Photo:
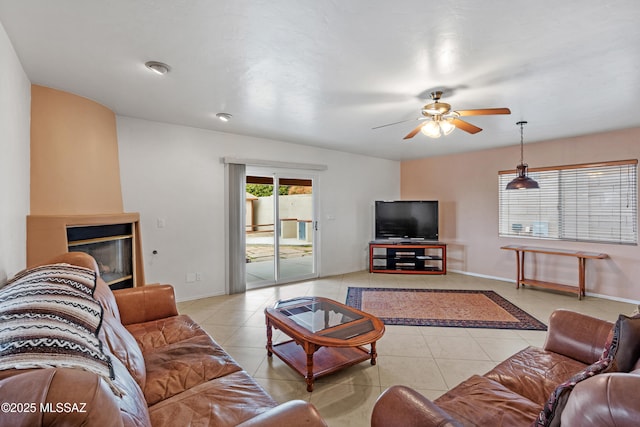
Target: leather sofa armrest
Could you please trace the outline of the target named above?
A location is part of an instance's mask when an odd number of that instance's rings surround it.
[[[371,427],[377,427],[462,427],[462,424],[456,420],[430,400],[414,390],[408,387],[395,385],[389,388],[380,395],[375,403],[371,418]]]
[[[293,400],[282,404],[238,425],[238,427],[262,427],[271,426],[275,427],[290,426],[326,427],[327,425],[322,418],[315,407],[310,403],[300,400]]]
[[[592,364],[600,358],[609,334],[613,328],[613,323],[568,310],[556,310],[550,315],[549,326],[544,346],[545,350],[564,355],[587,364]]]
[[[120,314],[120,317],[123,325],[136,324],[179,315],[176,304],[174,290],[171,285],[163,284],[154,284],[131,288],[116,290],[113,291]]]
[[[61,263],[65,263],[82,267],[87,268],[93,270],[99,275],[99,270],[98,265],[95,259],[90,255],[86,253],[82,252],[67,252],[50,259],[43,263],[38,264],[30,267],[34,267],[38,265],[44,265]]]
[[[595,426],[605,426],[628,427],[637,426],[640,419],[640,406],[637,402],[637,391],[640,386],[640,375],[627,373],[613,373],[609,374],[600,374],[578,383],[571,392],[561,416],[561,425],[580,427]]]
[[[0,401],[3,405],[0,415],[0,426],[88,426],[123,427],[123,421],[117,399],[109,387],[97,374],[74,368],[43,368],[44,369],[9,370],[0,372]]]

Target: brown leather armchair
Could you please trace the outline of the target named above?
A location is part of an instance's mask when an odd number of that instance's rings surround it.
[[[482,376],[474,375],[433,401],[406,387],[394,385],[382,393],[375,404],[371,420],[372,427],[479,426],[530,426],[536,421],[551,394],[558,386],[600,359],[612,331],[613,323],[567,310],[557,310],[550,317],[548,333],[544,348],[529,347],[517,353]],[[632,319],[634,327],[626,327],[618,337],[617,347],[631,367],[627,372],[597,374],[578,383],[569,393],[566,404],[557,417],[553,417],[550,425],[587,426],[636,426],[640,417],[640,406],[637,402],[637,390],[640,385],[640,319]],[[631,345],[623,346],[624,340]]]

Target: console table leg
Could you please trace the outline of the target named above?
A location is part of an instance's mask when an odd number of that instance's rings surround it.
[[[516,258],[517,272],[516,284],[516,288],[519,289],[522,277],[522,273],[521,272],[522,270],[521,253],[520,251],[515,251]]]
[[[581,257],[578,258],[579,266],[579,289],[578,298],[580,301],[584,295],[585,297],[585,271],[586,259]]]

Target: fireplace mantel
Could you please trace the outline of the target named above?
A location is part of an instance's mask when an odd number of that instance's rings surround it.
[[[27,215],[27,265],[31,266],[40,264],[58,255],[79,247],[78,242],[70,241],[68,235],[68,229],[75,229],[79,227],[87,227],[117,225],[127,226],[127,233],[126,238],[131,240],[131,273],[133,286],[144,286],[144,274],[142,250],[138,213],[123,213],[121,214],[74,215]],[[118,240],[124,238],[120,233],[111,239],[107,238],[91,239],[95,241]]]

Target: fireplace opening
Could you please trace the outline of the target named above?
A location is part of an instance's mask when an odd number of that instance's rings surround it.
[[[131,222],[123,224],[117,224],[86,226],[67,226],[67,232],[68,250],[88,253],[96,259],[101,277],[112,289],[133,288],[133,231]]]

